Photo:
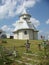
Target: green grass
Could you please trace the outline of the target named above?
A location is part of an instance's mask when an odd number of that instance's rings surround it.
[[[24,52],[25,52],[26,48],[25,50],[25,47],[23,47],[26,42],[26,40],[19,40],[9,39],[3,39],[8,42],[6,43],[4,43],[0,44],[1,45],[5,46],[6,48],[13,49],[15,46],[16,50],[18,50],[20,54]],[[36,44],[41,43],[41,41],[35,40],[31,40],[29,41],[31,44],[30,50],[33,52],[39,51],[38,50],[38,45]]]
[[[29,50],[28,54],[34,54],[32,53],[39,55],[37,57],[35,56],[27,55],[23,54],[26,52],[26,48],[24,47],[23,47],[26,42],[26,40],[20,40],[8,39],[2,39],[4,40],[8,43],[0,43],[0,45],[2,45],[7,48],[11,50],[13,50],[15,46],[15,50],[17,50],[19,54],[20,57],[16,58],[15,59],[15,60],[19,60],[23,62],[24,63],[19,64],[20,63],[16,62],[16,65],[27,65],[25,63],[29,63],[33,64],[43,62],[48,62],[49,58],[48,60],[42,58],[43,54],[44,56],[44,51],[43,46],[41,51],[39,51],[38,44],[42,42],[41,40],[29,40],[30,44],[31,42],[30,52]],[[26,60],[26,58],[30,58],[33,60]],[[38,62],[34,62],[34,60],[40,61]],[[22,58],[22,56],[25,57],[25,58]],[[45,65],[47,64],[42,64]],[[1,40],[0,39],[0,41],[1,41]]]

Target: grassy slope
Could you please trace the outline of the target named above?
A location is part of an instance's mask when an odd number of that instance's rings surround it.
[[[16,50],[18,50],[18,52],[19,52],[20,56],[26,56],[22,54],[26,51],[25,47],[21,47],[24,46],[25,43],[26,42],[26,40],[3,39],[7,41],[7,43],[1,43],[0,45],[2,45],[5,46],[7,48],[11,49],[11,50],[14,49],[14,46]],[[42,41],[39,40],[30,40],[30,43],[31,43],[31,47],[30,47],[31,52],[33,52],[33,53],[38,53],[39,54],[38,43],[41,43]],[[32,57],[33,59],[35,59],[35,57]],[[19,58],[20,60],[23,60],[23,59]],[[32,61],[30,61],[32,63]],[[22,63],[21,65],[23,65]],[[31,58],[31,56],[30,57]],[[43,51],[42,51],[43,52]],[[29,56],[28,56],[29,57]]]
[[[21,46],[25,46],[24,45],[26,41],[27,40],[20,40],[8,39],[3,39],[7,41],[7,43],[4,43],[0,44],[1,45],[5,46],[6,48],[13,49],[15,46],[16,50],[18,50],[20,53],[21,55],[24,51],[25,53],[26,48],[25,50],[25,47],[21,47]],[[29,41],[31,44],[30,50],[33,52],[38,52],[38,45],[37,44],[42,42],[39,40],[29,40]]]
[[[20,40],[8,39],[3,39],[7,41],[7,43],[0,44],[4,46],[5,46],[5,47],[10,49],[14,49],[15,46],[15,49],[19,51],[20,55],[24,53],[25,51],[26,53],[26,51],[25,47],[21,47],[23,46],[24,46],[24,45],[26,41],[27,40]],[[39,48],[38,50],[38,45],[37,44],[42,42],[38,40],[30,40],[29,42],[31,43],[31,47],[30,48],[31,52],[35,53],[38,52]]]
[[[3,39],[7,41],[7,43],[5,43],[1,44],[7,48],[10,47],[8,48],[13,48],[15,45],[16,49],[19,49],[20,47],[20,51],[22,49],[23,51],[24,48],[20,46],[24,46],[24,45],[26,41],[27,40],[20,40],[8,39]],[[40,43],[41,43],[41,41],[35,40],[31,40],[29,41],[31,44],[31,51],[36,51],[38,48],[37,44]]]

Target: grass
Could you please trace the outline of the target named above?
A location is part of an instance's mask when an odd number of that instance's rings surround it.
[[[42,58],[43,55],[44,57],[44,51],[43,46],[41,51],[39,51],[38,44],[42,42],[41,40],[29,40],[30,44],[31,44],[30,51],[29,50],[28,54],[34,54],[39,55],[37,57],[35,56],[23,54],[26,53],[26,47],[25,49],[24,45],[26,42],[26,40],[20,40],[8,39],[1,39],[3,40],[4,40],[8,43],[3,43],[5,42],[1,43],[0,43],[0,45],[1,45],[8,49],[13,50],[15,47],[15,50],[17,50],[19,54],[20,57],[16,58],[15,59],[15,60],[19,60],[23,62],[23,63],[20,64],[19,62],[15,62],[16,64],[17,65],[27,65],[24,63],[31,63],[32,65],[37,63],[38,64],[39,63],[40,64],[41,62],[45,63],[43,62],[48,62],[49,60],[49,59],[47,60]],[[33,60],[27,60],[27,58],[31,58]],[[22,56],[24,57],[26,58],[22,58]],[[46,65],[46,63],[44,64],[42,65]],[[2,41],[0,39],[0,42]],[[36,59],[36,63],[35,61]],[[38,62],[38,61],[39,61],[40,62]],[[49,64],[47,64],[48,65],[49,65]]]

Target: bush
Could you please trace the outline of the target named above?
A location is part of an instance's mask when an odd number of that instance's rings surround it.
[[[6,40],[2,40],[2,43],[7,43],[7,41]]]

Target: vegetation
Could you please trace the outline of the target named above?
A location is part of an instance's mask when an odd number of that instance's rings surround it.
[[[35,65],[35,64],[38,65],[49,65],[49,45],[47,45],[43,44],[43,41],[39,40],[32,40],[28,41],[32,44],[31,45],[29,52],[26,53],[26,49],[24,45],[25,45],[26,41],[27,40],[21,40],[7,39],[0,39],[0,63],[1,61],[0,65],[27,65],[27,64],[30,65],[30,64]],[[13,51],[16,51],[16,56],[14,56]],[[5,42],[3,42],[1,41],[5,41]],[[6,44],[5,43],[6,41]],[[3,64],[1,64],[1,63],[2,63]],[[6,64],[6,63],[7,63],[8,64]]]

